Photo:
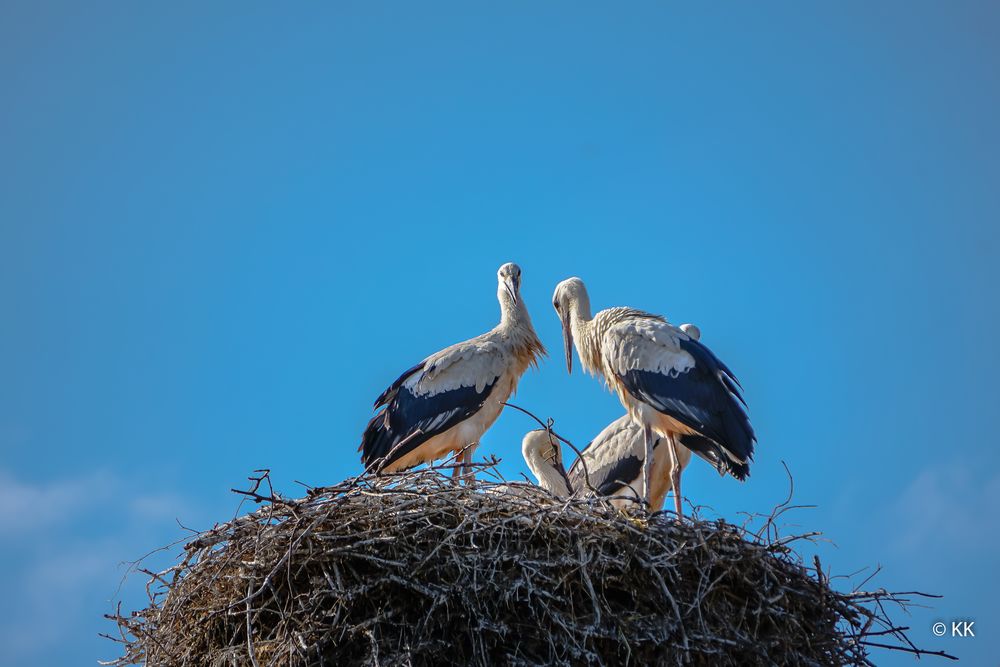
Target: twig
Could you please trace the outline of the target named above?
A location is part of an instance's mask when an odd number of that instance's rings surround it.
[[[548,432],[551,437],[554,437],[568,446],[577,454],[578,460],[584,472],[584,479],[587,490],[596,493],[596,489],[592,486],[586,461],[582,453],[572,442],[556,433],[553,428],[554,421],[551,417],[547,422],[544,422],[534,414],[526,409],[508,402],[502,402],[501,404],[519,411],[525,414],[533,419]]]

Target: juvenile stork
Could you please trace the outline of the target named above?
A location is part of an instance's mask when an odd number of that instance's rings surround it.
[[[571,483],[563,464],[560,445],[546,429],[537,429],[527,432],[522,441],[522,454],[529,468],[538,481],[538,485],[555,496],[565,498],[570,496],[574,488]]]
[[[508,263],[499,268],[497,296],[501,312],[500,323],[488,332],[435,353],[403,373],[375,401],[374,408],[379,411],[368,424],[359,447],[362,461],[366,468],[380,460],[380,470],[388,472],[402,470],[440,458],[452,452],[462,452],[461,465],[453,470],[457,477],[460,468],[467,474],[473,451],[483,435],[497,419],[505,402],[513,393],[521,376],[529,366],[536,365],[545,351],[533,328],[527,309],[520,296],[521,270],[516,264]]]
[[[585,371],[603,378],[620,399],[631,417],[642,428],[644,448],[641,489],[642,498],[649,504],[652,499],[652,469],[655,435],[664,438],[671,459],[670,478],[678,518],[682,517],[681,494],[681,449],[685,447],[714,464],[720,472],[728,472],[741,481],[747,477],[756,439],[746,414],[739,384],[732,372],[705,346],[660,316],[625,307],[610,308],[591,315],[589,296],[582,281],[575,277],[559,282],[552,301],[562,323],[568,372],[572,372],[572,351],[574,344]]]

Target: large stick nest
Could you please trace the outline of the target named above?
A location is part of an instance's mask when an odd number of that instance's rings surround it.
[[[791,664],[814,665],[869,664],[866,650],[885,634],[907,641],[883,612],[883,601],[906,602],[884,591],[843,593],[832,589],[817,560],[808,568],[789,547],[796,538],[778,538],[772,514],[757,531],[716,520],[687,519],[681,524],[665,513],[623,512],[600,500],[560,500],[529,484],[461,486],[437,469],[381,476],[363,475],[336,486],[312,489],[305,498],[293,500],[262,492],[261,477],[249,495],[262,504],[258,510],[193,537],[178,564],[161,573],[149,573],[150,606],[131,615],[109,615],[118,624],[125,655],[109,664],[186,665],[374,665]]]

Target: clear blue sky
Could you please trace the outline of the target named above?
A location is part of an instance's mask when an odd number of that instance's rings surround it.
[[[795,475],[797,501],[820,505],[796,519],[837,543],[818,550],[835,574],[882,564],[875,585],[942,593],[945,600],[909,619],[915,642],[984,663],[1000,654],[997,413],[1000,184],[1000,10],[995,2],[774,3],[697,6],[687,3],[302,3],[282,8],[246,4],[47,3],[7,1],[0,6],[0,514],[2,521],[0,663],[72,665],[115,656],[115,646],[98,638],[125,561],[183,535],[174,518],[199,529],[233,515],[238,500],[227,491],[255,468],[270,467],[281,491],[297,494],[296,478],[318,486],[359,472],[356,446],[374,397],[403,369],[442,346],[482,332],[496,322],[495,271],[506,260],[523,266],[525,297],[551,358],[523,380],[516,402],[557,420],[557,428],[582,445],[622,409],[592,378],[565,372],[550,294],[557,281],[574,274],[588,281],[595,307],[629,304],[702,326],[704,340],[739,374],[761,442],[750,482],[741,485],[695,460],[685,478],[688,497],[735,521],[738,511],[766,511],[787,493],[783,459]],[[532,423],[509,411],[486,437],[481,451],[501,456],[507,474],[523,471],[518,441]],[[929,626],[936,620],[975,619],[977,639],[936,640]],[[137,580],[125,589],[126,605],[141,601]],[[911,660],[882,654],[879,664],[909,664]]]

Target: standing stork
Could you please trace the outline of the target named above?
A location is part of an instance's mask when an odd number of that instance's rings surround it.
[[[545,351],[533,328],[527,309],[520,296],[521,270],[516,264],[508,263],[499,267],[497,297],[500,304],[501,316],[499,324],[488,332],[435,353],[403,373],[375,400],[374,409],[382,408],[369,422],[359,447],[363,464],[368,467],[380,460],[380,470],[388,472],[405,469],[440,458],[452,452],[461,452],[461,465],[456,466],[454,474],[468,473],[473,451],[482,436],[498,418],[504,403],[513,393],[521,376],[529,366],[535,366]]]
[[[626,413],[605,427],[584,449],[569,471],[569,479],[573,488],[581,490],[586,487],[588,478],[591,485],[587,495],[612,496],[611,503],[619,508],[630,505],[640,498],[638,491],[641,487],[645,452],[643,429]],[[672,466],[672,458],[663,438],[657,437],[653,445],[653,466],[651,472],[650,511],[657,511],[662,508],[666,495],[672,488],[670,473]],[[690,461],[692,451],[686,447],[679,447],[677,453],[682,473]],[[696,325],[687,323],[678,327],[696,341],[700,339],[700,331]]]
[[[568,372],[572,372],[572,351],[574,343],[583,368],[590,374],[601,376],[619,397],[631,417],[643,430],[644,452],[642,470],[642,495],[647,503],[651,501],[654,434],[664,438],[671,457],[670,474],[677,516],[682,517],[680,448],[685,446],[715,465],[720,472],[728,472],[741,481],[748,475],[756,439],[746,413],[740,385],[731,371],[705,346],[660,316],[625,307],[614,307],[591,315],[589,296],[582,280],[574,276],[558,284],[552,301],[562,324]]]

